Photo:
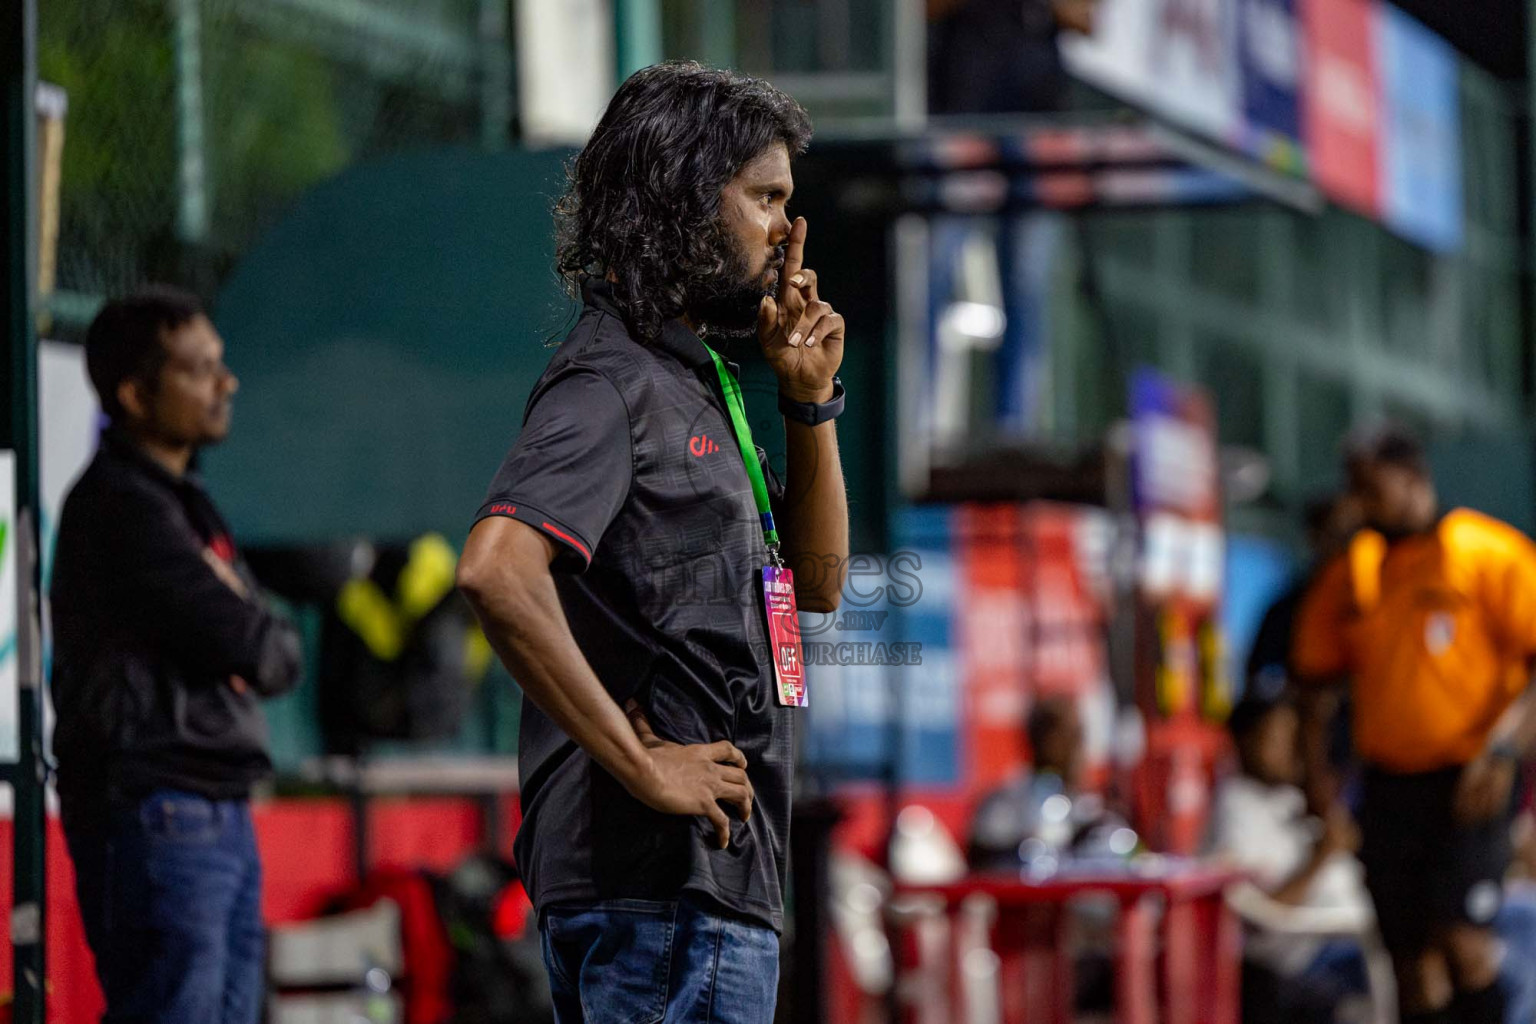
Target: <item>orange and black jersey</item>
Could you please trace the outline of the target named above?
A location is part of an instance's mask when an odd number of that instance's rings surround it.
[[[1431,531],[1389,543],[1377,532],[1363,531],[1354,537],[1346,553],[1327,566],[1307,591],[1298,613],[1292,648],[1293,668],[1302,679],[1319,680],[1348,676],[1352,682],[1355,750],[1367,763],[1394,772],[1419,772],[1463,764],[1479,754],[1497,720],[1526,687],[1536,646],[1536,544],[1513,527],[1473,511],[1460,509],[1447,513]]]

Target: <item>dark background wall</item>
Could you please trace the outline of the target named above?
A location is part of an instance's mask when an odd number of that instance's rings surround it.
[[[205,469],[243,544],[308,543],[355,535],[401,540],[434,529],[460,541],[497,465],[516,435],[527,395],[575,313],[554,276],[550,208],[561,187],[564,151],[435,150],[361,165],[310,191],[240,264],[217,299],[215,318],[242,383],[231,440],[209,453]],[[808,257],[850,324],[844,372],[851,397],[840,435],[854,507],[856,548],[877,549],[884,532],[884,234],[878,226],[842,224],[815,184],[816,168],[807,163],[798,209],[813,220]],[[729,354],[743,363],[749,413],[758,442],[776,456],[784,448],[772,381],[752,341],[735,343]]]

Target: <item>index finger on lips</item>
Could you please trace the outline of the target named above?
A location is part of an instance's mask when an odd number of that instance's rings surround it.
[[[807,223],[804,217],[797,217],[791,230],[787,243],[785,259],[780,275],[779,287],[781,304],[785,301],[795,289],[789,280],[799,274],[804,265],[804,245],[807,232]]]

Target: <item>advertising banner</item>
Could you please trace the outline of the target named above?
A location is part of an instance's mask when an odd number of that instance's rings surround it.
[[[1137,513],[1145,519],[1164,513],[1176,514],[1195,522],[1215,522],[1219,516],[1219,490],[1214,411],[1208,395],[1144,368],[1133,375],[1129,407],[1135,430],[1133,494]]]
[[[1380,213],[1379,160],[1380,93],[1376,48],[1374,41],[1375,6],[1367,0],[1302,0],[1301,9],[1307,57],[1304,81],[1303,119],[1314,179],[1326,195],[1343,205],[1372,217]]]
[[[1142,0],[1102,0],[1095,8],[1092,35],[1064,34],[1060,39],[1059,46],[1066,66],[1073,75],[1118,98],[1140,106],[1152,106],[1154,88],[1149,71],[1148,57],[1151,39],[1158,21],[1161,4]]]
[[[905,786],[945,789],[959,784],[961,776],[960,699],[953,639],[955,562],[950,549],[951,510],[907,509],[894,520],[899,549],[888,555],[854,555],[850,560],[842,607],[835,614],[801,614],[801,642],[811,697],[807,713],[802,760],[807,770],[832,783],[896,778]]]
[[[1459,59],[1449,44],[1393,5],[1379,0],[1100,0],[1091,36],[1064,36],[1061,46],[1067,68],[1077,77],[1176,126],[1198,133],[1282,172],[1310,177],[1329,200],[1382,222],[1407,239],[1438,252],[1459,248],[1464,232],[1459,103]],[[1163,195],[1161,202],[1188,201],[1184,196]]]
[[[1137,690],[1145,711],[1170,718],[1213,708],[1211,697],[1224,700],[1225,678],[1211,658],[1220,636],[1214,627],[1223,582],[1224,538],[1220,518],[1220,492],[1214,409],[1208,395],[1144,369],[1133,377],[1130,412],[1134,423],[1133,498],[1141,533],[1138,596],[1140,623],[1155,640],[1155,657],[1139,666]]]
[[[1231,690],[1219,615],[1224,563],[1215,414],[1209,394],[1144,369],[1133,378],[1129,405],[1134,428],[1132,468],[1134,505],[1141,533],[1141,563],[1135,602],[1135,686],[1137,702],[1147,723],[1147,755],[1138,769],[1135,804],[1141,828],[1159,848],[1187,854],[1195,850],[1203,832],[1212,764],[1226,737],[1217,722],[1230,710]]]
[[[940,506],[903,508],[894,518],[893,533],[897,548],[883,566],[884,595],[891,608],[890,624],[880,634],[903,646],[903,656],[889,670],[900,698],[902,719],[896,730],[901,738],[901,779],[909,786],[951,788],[962,782],[962,707],[958,595],[962,592],[960,567],[954,549],[956,509]]]
[[[1242,147],[1248,154],[1277,169],[1302,175],[1306,170],[1306,158],[1302,143],[1301,102],[1300,98],[1304,63],[1296,0],[1239,0],[1237,37],[1243,99]]]
[[[1377,58],[1382,89],[1381,148],[1381,185],[1382,217],[1394,231],[1426,247],[1441,251],[1459,248],[1463,238],[1463,204],[1457,59],[1450,45],[1397,8],[1384,4],[1377,8]]]
[[[1241,122],[1241,90],[1237,43],[1237,0],[1101,0],[1095,11],[1095,28],[1092,36],[1068,35],[1060,42],[1064,59],[1073,74],[1113,95],[1144,106],[1183,127],[1223,142],[1233,139]]]
[[[1032,707],[1042,699],[1064,699],[1077,704],[1084,728],[1085,784],[1098,785],[1106,778],[1115,701],[1107,661],[1108,554],[1112,521],[1098,509],[1062,504],[1037,502],[967,504],[954,508],[956,582],[961,586],[954,598],[959,678],[964,710],[965,790],[974,797],[1019,777],[1032,761],[1024,727]]]
[[[1152,5],[1158,14],[1149,44],[1148,72],[1154,85],[1157,107],[1172,120],[1221,141],[1231,138],[1240,121],[1241,106],[1236,34],[1236,0],[1160,0]]]
[[[1117,703],[1108,665],[1108,624],[1112,587],[1109,575],[1109,555],[1115,528],[1112,517],[1104,510],[1091,507],[1039,502],[1023,509],[1024,540],[1028,561],[1026,590],[1029,606],[1029,683],[1031,701],[1064,697],[1076,702],[1083,722],[1084,784],[1099,788],[1109,779],[1112,739]]]
[[[960,506],[956,511],[956,549],[961,587],[955,606],[967,724],[971,784],[980,791],[1009,779],[1025,759],[1024,722],[1029,703],[1030,610],[1026,591],[1027,569],[1020,505],[999,503]]]

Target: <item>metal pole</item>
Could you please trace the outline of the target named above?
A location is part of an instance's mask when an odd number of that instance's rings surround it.
[[[14,793],[13,842],[14,886],[11,918],[14,1000],[12,1019],[19,1024],[42,1024],[45,1016],[45,770],[41,732],[41,636],[38,525],[39,493],[35,290],[37,265],[34,155],[36,126],[36,0],[16,0],[2,5],[3,39],[0,43],[0,64],[3,68],[5,214],[0,232],[5,266],[0,273],[0,307],[5,323],[5,359],[0,362],[0,387],[9,415],[0,415],[0,449],[14,451],[16,508],[15,537],[17,592],[18,763],[0,766]]]
[[[898,130],[910,133],[922,131],[927,119],[927,31],[926,8],[922,0],[896,0],[893,6],[892,56],[893,112]]]
[[[482,147],[488,150],[501,150],[508,146],[512,119],[512,68],[508,19],[508,5],[506,0],[480,0],[478,29],[481,71],[481,109]]]
[[[620,83],[638,70],[663,60],[661,0],[614,0],[617,78]]]
[[[209,183],[203,98],[200,0],[173,0],[175,20],[175,63],[177,83],[177,116],[179,161],[178,176],[179,206],[177,228],[180,241],[198,244],[207,238],[210,218]]]

